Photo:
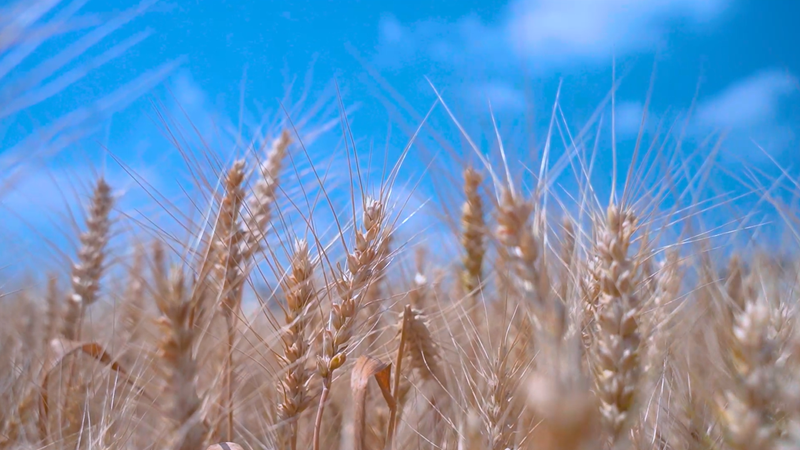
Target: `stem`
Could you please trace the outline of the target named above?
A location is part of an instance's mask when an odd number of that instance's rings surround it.
[[[234,414],[233,409],[233,352],[235,336],[235,320],[230,313],[226,320],[228,327],[228,345],[226,359],[225,381],[226,387],[226,391],[225,406],[227,415],[226,428],[226,435],[223,441],[233,441],[233,435]]]
[[[82,330],[84,321],[84,317],[86,313],[86,305],[82,302],[80,307],[80,311],[78,319],[76,326],[75,334],[74,338],[76,342],[81,342],[82,336]]]
[[[399,407],[399,384],[401,373],[402,361],[404,354],[406,335],[412,312],[411,305],[405,305],[400,341],[396,357],[395,368],[395,376],[393,380],[392,395],[393,393],[393,405],[391,405],[389,424],[388,423],[387,439],[385,447],[394,450],[394,435],[396,426],[397,414]]]
[[[321,393],[319,405],[315,421],[313,436],[313,450],[320,450],[320,436],[322,420],[325,404],[330,390],[329,383],[330,385],[330,380],[323,379],[323,388]]]
[[[291,425],[290,423],[290,450],[297,450],[297,438],[298,424],[296,418],[295,419]]]

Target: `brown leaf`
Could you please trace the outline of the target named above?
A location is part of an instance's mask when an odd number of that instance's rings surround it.
[[[244,450],[242,446],[233,442],[222,442],[220,443],[211,445],[205,450]]]
[[[390,385],[391,373],[391,365],[370,356],[362,355],[357,360],[351,374],[351,387],[355,404],[354,423],[355,450],[365,450],[366,428],[366,419],[365,415],[366,397],[368,384],[371,377],[375,378],[387,403],[391,408],[393,404]]]
[[[85,343],[73,341],[66,339],[58,338],[52,340],[50,343],[51,352],[48,367],[45,373],[48,373],[60,364],[63,359],[71,354],[81,352],[95,359],[103,365],[110,365],[112,370],[125,374],[127,373],[99,344],[92,342]]]
[[[404,312],[402,316],[402,322],[400,340],[396,356],[396,363],[395,374],[391,391],[391,402],[388,402],[390,406],[390,417],[387,431],[385,448],[392,450],[394,449],[394,435],[396,430],[397,414],[400,407],[399,402],[399,384],[403,358],[405,354],[405,345],[412,315],[412,307],[408,303],[404,308]]]
[[[50,342],[50,353],[46,363],[43,377],[40,388],[40,403],[39,430],[43,438],[47,433],[47,422],[49,414],[49,409],[48,387],[51,375],[56,368],[60,366],[66,357],[75,354],[82,353],[91,357],[101,364],[122,375],[125,382],[136,388],[139,393],[143,393],[149,399],[143,388],[139,387],[124,368],[99,344],[94,342],[83,343],[57,337]]]

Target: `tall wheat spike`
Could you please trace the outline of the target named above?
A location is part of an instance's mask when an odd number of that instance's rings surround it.
[[[355,320],[362,305],[363,297],[369,284],[374,281],[374,269],[378,262],[381,237],[385,236],[383,229],[385,217],[384,204],[377,200],[365,199],[362,217],[362,228],[355,231],[355,246],[346,258],[346,269],[339,266],[334,274],[334,291],[339,299],[333,301],[328,321],[322,333],[322,348],[317,360],[317,370],[322,380],[322,389],[315,423],[313,444],[314,450],[321,449],[319,438],[324,408],[329,395],[334,373],[346,362],[346,352],[351,339]]]
[[[279,359],[285,374],[279,384],[278,422],[282,425],[280,432],[281,448],[296,450],[298,437],[298,420],[300,415],[309,405],[311,398],[309,387],[312,375],[305,364],[310,352],[308,338],[309,310],[317,295],[312,281],[314,267],[310,257],[308,243],[302,239],[295,242],[290,273],[284,278],[282,285],[286,299],[284,327],[282,334],[283,354]]]
[[[596,391],[601,403],[601,414],[605,430],[611,445],[616,445],[619,440],[624,438],[636,414],[636,398],[641,370],[640,363],[640,333],[638,323],[640,311],[640,302],[636,294],[637,282],[636,266],[628,254],[636,224],[633,214],[628,210],[620,210],[615,204],[608,207],[606,220],[601,226],[597,240],[597,250],[600,261],[599,269],[601,293],[596,315],[595,352],[595,373]]]
[[[108,243],[111,223],[109,215],[113,206],[113,201],[110,187],[102,177],[97,180],[86,220],[86,230],[80,237],[81,246],[78,251],[77,260],[73,263],[71,280],[72,292],[67,301],[67,307],[63,327],[63,336],[71,340],[79,340],[81,336],[81,329],[85,310],[97,300],[100,280],[104,271],[105,251]]]
[[[464,191],[466,199],[462,207],[461,220],[462,233],[461,242],[464,249],[464,255],[462,259],[463,269],[461,277],[462,286],[464,293],[473,299],[478,295],[477,291],[482,282],[483,272],[483,261],[485,253],[485,243],[486,227],[483,209],[483,202],[479,192],[479,188],[482,182],[482,176],[474,169],[469,167],[463,171],[464,183]],[[469,306],[474,309],[474,304]]]
[[[237,324],[240,316],[241,300],[238,287],[243,283],[241,266],[245,263],[239,246],[245,236],[238,228],[240,209],[245,195],[243,185],[245,174],[245,164],[243,159],[235,162],[227,174],[225,182],[225,195],[222,200],[219,215],[231,215],[218,222],[220,228],[216,230],[217,236],[218,273],[220,289],[220,309],[225,320],[227,332],[227,345],[223,370],[223,381],[224,395],[222,408],[225,414],[224,427],[217,437],[222,441],[229,441],[233,439],[234,427],[234,388],[235,381],[234,350]]]
[[[183,273],[180,268],[174,267],[170,273],[168,290],[155,297],[158,308],[161,313],[159,324],[162,330],[162,339],[159,344],[159,355],[165,366],[167,395],[171,395],[171,403],[167,412],[167,416],[171,427],[169,445],[173,450],[188,450],[201,448],[206,438],[207,431],[201,412],[201,400],[198,395],[196,386],[198,366],[194,353],[194,348],[199,331],[197,324],[199,306],[197,299],[193,299],[187,294]]]

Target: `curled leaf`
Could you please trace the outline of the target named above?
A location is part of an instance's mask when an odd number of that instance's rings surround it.
[[[387,404],[392,409],[394,402],[392,396],[390,384],[391,374],[391,365],[383,362],[371,356],[362,355],[357,360],[351,374],[351,388],[355,405],[354,422],[353,426],[356,446],[355,450],[361,450],[365,449],[366,430],[366,418],[365,413],[367,389],[370,378],[374,377],[378,385]]]
[[[139,387],[120,363],[99,344],[94,342],[79,342],[57,337],[50,342],[50,352],[47,358],[40,387],[40,400],[39,407],[40,411],[38,425],[42,436],[47,436],[47,424],[50,410],[48,388],[51,376],[69,355],[84,354],[92,358],[105,367],[109,367],[113,371],[121,374],[124,381],[136,389],[138,393],[143,393],[148,398],[143,388]]]
[[[220,443],[211,445],[205,450],[244,450],[242,446],[233,442],[222,442]]]

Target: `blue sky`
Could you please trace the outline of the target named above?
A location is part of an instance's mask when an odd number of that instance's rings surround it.
[[[59,234],[58,215],[51,212],[57,205],[69,204],[98,170],[117,176],[127,206],[148,215],[157,209],[115,159],[119,160],[169,198],[182,194],[175,180],[188,181],[185,165],[164,132],[155,109],[168,113],[185,132],[186,145],[201,149],[205,141],[220,158],[231,159],[240,129],[245,140],[274,131],[274,124],[283,119],[281,100],[306,130],[330,129],[308,148],[320,162],[341,146],[334,79],[346,108],[359,151],[381,163],[385,147],[390,161],[397,157],[421,118],[436,100],[429,79],[483,152],[497,154],[489,104],[517,172],[536,166],[559,84],[561,108],[573,134],[579,131],[601,104],[612,86],[612,66],[621,79],[616,98],[616,124],[620,165],[629,161],[651,79],[655,82],[646,131],[656,133],[681,120],[696,99],[693,117],[685,133],[687,145],[706,153],[703,140],[723,130],[730,132],[717,159],[721,167],[740,171],[745,160],[772,175],[778,173],[759,146],[790,170],[800,162],[799,56],[793,42],[800,42],[794,18],[800,17],[800,6],[789,1],[717,0],[548,0],[400,2],[344,1],[271,2],[252,0],[138,1],[49,1],[52,7],[35,24],[51,23],[70,11],[68,21],[75,29],[47,40],[0,80],[3,89],[20,80],[35,80],[34,93],[0,104],[6,112],[0,119],[0,155],[7,160],[30,152],[48,127],[87,107],[93,115],[79,116],[57,134],[59,154],[44,159],[3,200],[9,215],[6,249],[36,244],[36,229],[59,245],[68,242],[69,230]],[[439,155],[429,171],[438,176],[419,185],[415,198],[424,202],[443,184],[456,180],[461,159],[477,161],[442,107],[438,106],[406,166],[402,179],[415,181],[434,155]],[[603,131],[597,165],[599,192],[609,189],[611,172],[610,131]],[[86,48],[51,71],[37,72],[44,62],[86,40],[94,37]],[[736,189],[737,180],[721,176],[710,181],[720,189]],[[183,113],[198,127],[192,133]],[[29,74],[44,73],[41,81]]]

